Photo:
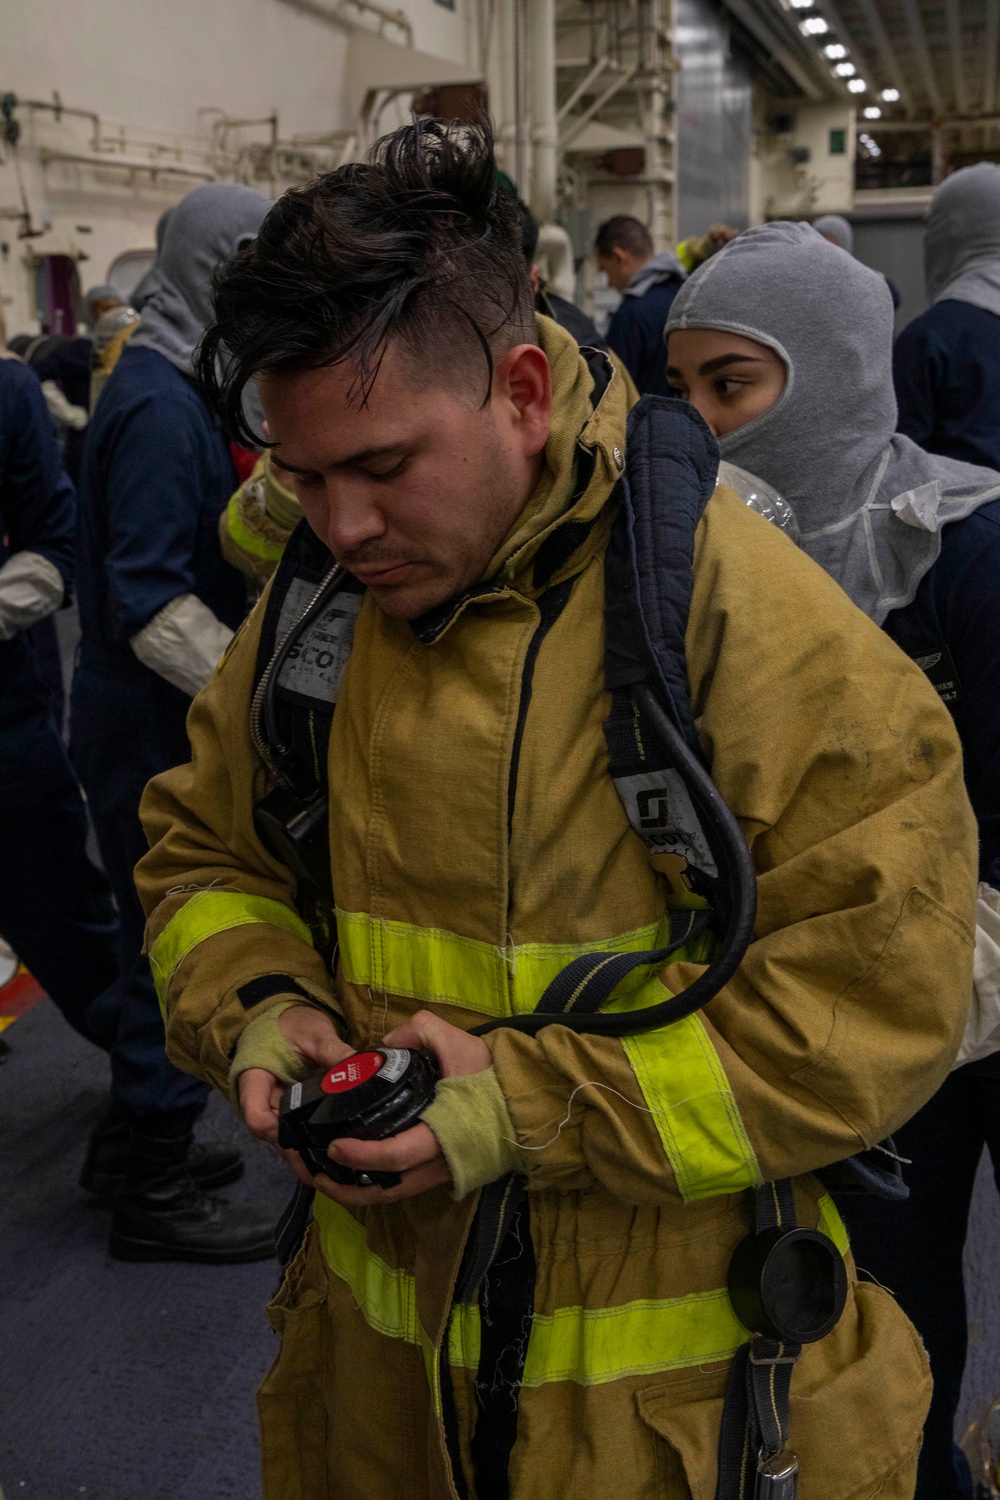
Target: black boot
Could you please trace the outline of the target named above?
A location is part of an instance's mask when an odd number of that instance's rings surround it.
[[[132,1121],[120,1107],[112,1104],[94,1125],[79,1182],[82,1188],[109,1203],[124,1181]],[[188,1167],[197,1186],[204,1191],[211,1191],[240,1180],[245,1170],[242,1156],[236,1148],[219,1142],[200,1142],[194,1141],[188,1153]]]
[[[128,1148],[125,1178],[114,1199],[109,1249],[114,1258],[138,1261],[178,1260],[222,1264],[266,1259],[274,1256],[274,1210],[255,1204],[231,1204],[206,1194],[195,1182],[188,1165],[193,1125],[197,1110],[183,1109],[145,1117],[135,1122]]]

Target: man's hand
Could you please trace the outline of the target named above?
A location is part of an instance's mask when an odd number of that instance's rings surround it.
[[[353,1169],[401,1172],[402,1183],[390,1189],[358,1187],[338,1184],[325,1177],[315,1179],[316,1188],[335,1201],[348,1206],[395,1202],[450,1183],[452,1175],[436,1138],[427,1125],[422,1122],[385,1141],[367,1142],[346,1138],[333,1142],[327,1150],[330,1157],[342,1165]],[[492,1065],[492,1056],[484,1041],[423,1010],[385,1036],[385,1045],[434,1052],[444,1077],[464,1076],[484,1071]]]
[[[297,1005],[286,1010],[278,1017],[277,1025],[301,1060],[311,1071],[332,1068],[356,1050],[341,1040],[330,1018],[316,1008]],[[239,1075],[239,1098],[244,1121],[254,1137],[278,1145],[278,1109],[285,1085],[273,1074],[262,1068],[250,1068]],[[296,1153],[282,1152],[304,1181],[311,1181]]]

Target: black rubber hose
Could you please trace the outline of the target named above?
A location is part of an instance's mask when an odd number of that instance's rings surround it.
[[[692,752],[648,686],[642,683],[635,690],[637,703],[646,721],[666,749],[674,768],[679,772],[700,815],[705,834],[719,870],[729,875],[726,930],[708,967],[687,989],[659,1004],[624,1013],[536,1013],[496,1019],[475,1028],[473,1034],[482,1035],[503,1027],[535,1036],[544,1026],[556,1024],[581,1033],[619,1037],[655,1030],[682,1019],[705,1006],[723,988],[737,970],[752,939],[756,914],[756,875],[747,845],[737,822],[699,758]]]

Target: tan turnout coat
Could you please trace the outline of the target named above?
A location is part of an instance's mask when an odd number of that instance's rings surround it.
[[[686,654],[699,733],[717,785],[741,823],[759,878],[757,934],[735,979],[691,1022],[624,1043],[549,1026],[536,1039],[501,1029],[487,1038],[527,1179],[538,1276],[511,1474],[511,1500],[713,1500],[721,1400],[729,1359],[743,1337],[724,1293],[731,1250],[748,1228],[753,1184],[793,1176],[800,1222],[843,1234],[814,1170],[878,1141],[915,1112],[945,1077],[963,1029],[971,983],[976,838],[952,722],[923,676],[806,556],[729,492],[717,489],[698,528]],[[543,977],[586,946],[646,947],[664,917],[667,889],[629,825],[608,773],[603,730],[603,564],[625,431],[626,397],[616,378],[591,412],[591,375],[567,334],[542,322],[557,398],[545,477],[491,567],[492,593],[462,605],[430,644],[365,600],[340,692],[329,748],[330,853],[341,935],[340,966],[330,975],[296,914],[294,881],[255,838],[251,808],[271,784],[247,734],[261,611],[258,607],[189,715],[193,761],[151,782],[142,809],[152,850],[137,869],[154,967],[164,995],[170,1056],[223,1089],[241,1031],[280,996],[246,1010],[236,991],[256,975],[287,974],[332,1012],[345,1038],[362,1048],[422,1005],[462,1028],[535,1001]],[[266,1500],[442,1500],[452,1496],[433,1372],[476,1194],[457,1202],[441,1189],[402,1204],[351,1213],[319,1198],[314,1225],[270,1312],[283,1344],[260,1393]],[[848,1252],[851,1294],[838,1328],[803,1354],[792,1383],[791,1445],[801,1458],[800,1500],[902,1500],[910,1495],[930,1379],[917,1335],[884,1289],[856,1282]],[[595,522],[552,582],[573,578],[570,600],[538,650],[508,831],[508,789],[526,654],[539,617],[532,562],[544,537],[575,519]],[[448,1345],[467,1471],[480,1310],[453,1318]],[[595,450],[596,468],[584,495],[570,504],[578,443]],[[648,982],[678,990],[698,971],[686,963]]]

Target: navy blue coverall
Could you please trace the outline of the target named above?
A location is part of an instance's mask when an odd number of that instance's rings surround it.
[[[641,297],[625,295],[612,317],[607,331],[607,344],[626,366],[641,395],[651,394],[672,397],[677,395],[666,379],[667,355],[664,332],[671,305],[683,282],[681,276],[652,285]]]
[[[893,1291],[925,1342],[934,1379],[934,1391],[920,1459],[915,1500],[957,1500],[966,1492],[954,1465],[953,1430],[967,1351],[967,1316],[963,1277],[963,1254],[975,1177],[984,1146],[988,1146],[1000,1190],[1000,1053],[954,1070],[936,1095],[894,1136],[899,1153],[912,1162],[903,1169],[911,1197],[901,1204],[858,1198],[837,1199],[849,1230],[856,1263]],[[908,656],[925,660],[942,655],[931,668],[955,721],[963,747],[965,779],[980,833],[980,880],[1000,888],[1000,499],[943,529],[941,555],[922,580],[913,603],[891,614],[885,627]]]
[[[893,373],[899,411],[897,429],[928,451],[971,463],[1000,469],[1000,316],[966,302],[946,299],[933,305],[904,329],[894,346]]]
[[[29,639],[35,631],[22,631],[0,645],[0,932],[78,1032],[108,1051],[117,1031],[111,991],[119,971],[118,925],[106,880],[86,855],[87,815],[52,709],[51,692]],[[39,553],[59,570],[68,596],[72,584],[75,496],[63,468],[55,431],[34,372],[13,360],[0,360],[0,564],[21,550]]]
[[[221,559],[217,520],[238,482],[228,444],[193,384],[158,351],[128,346],[107,381],[87,432],[79,496],[78,591],[82,635],[80,657],[71,693],[71,750],[87,798],[103,859],[121,914],[123,931],[125,1010],[141,1050],[126,1082],[135,1112],[183,1108],[205,1099],[208,1086],[178,1071],[165,1057],[163,1028],[148,961],[141,953],[145,919],[133,884],[133,869],[147,847],[137,812],[148,779],[190,758],[185,722],[191,698],[137,660],[129,641],[174,598],[194,593],[231,629],[240,625],[247,599],[241,575]]]

